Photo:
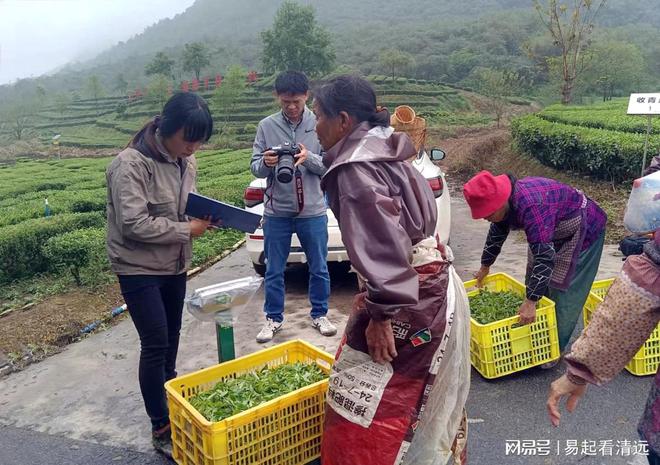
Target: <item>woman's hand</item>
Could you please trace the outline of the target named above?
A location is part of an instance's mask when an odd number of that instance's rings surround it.
[[[209,227],[211,223],[210,218],[204,219],[195,219],[190,220],[189,225],[190,223],[190,236],[193,238],[198,237],[204,234],[204,233]]]
[[[395,342],[392,328],[390,320],[376,321],[372,319],[369,323],[365,332],[368,349],[373,361],[380,364],[384,364],[393,360],[397,355],[395,347]]]
[[[525,299],[519,309],[518,314],[520,318],[520,323],[524,325],[529,324],[534,322],[536,318],[536,302],[528,299]]]
[[[579,401],[583,396],[587,387],[586,385],[581,385],[571,382],[566,374],[553,382],[550,387],[550,390],[546,405],[551,422],[555,427],[559,426],[561,415],[559,411],[559,407],[562,397],[568,396],[567,404],[567,409],[571,414],[575,409]]]
[[[483,287],[483,280],[488,276],[490,269],[488,266],[482,265],[479,270],[475,273],[473,275],[477,280],[477,287],[479,288]]]

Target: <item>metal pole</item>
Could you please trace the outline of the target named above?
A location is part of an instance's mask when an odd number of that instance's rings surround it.
[[[235,359],[234,338],[233,326],[227,326],[216,323],[217,348],[219,364],[231,360]]]
[[[652,128],[652,115],[648,115],[648,119],[647,130],[644,148],[643,164],[642,165],[641,176],[643,177],[646,166],[646,162],[648,150],[649,140]]]

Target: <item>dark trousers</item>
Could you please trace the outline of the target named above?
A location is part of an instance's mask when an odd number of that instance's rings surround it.
[[[130,315],[139,335],[141,346],[139,366],[139,383],[146,411],[152,422],[152,428],[156,430],[167,424],[169,416],[164,385],[166,381],[176,377],[176,361],[182,317],[183,304],[186,290],[186,273],[173,276],[148,276],[144,275],[132,276],[119,276],[120,287]]]

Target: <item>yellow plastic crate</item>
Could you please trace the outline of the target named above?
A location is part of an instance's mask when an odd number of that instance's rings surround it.
[[[591,290],[583,308],[583,323],[586,328],[591,318],[591,316],[595,311],[600,303],[602,302],[608,291],[614,281],[614,278],[593,282]]]
[[[660,361],[660,323],[654,330],[651,335],[640,349],[626,366],[626,370],[632,374],[638,376],[654,375],[657,371]],[[586,327],[598,306],[602,302],[615,279],[608,279],[594,282],[588,299],[583,310],[583,320]]]
[[[554,302],[544,296],[537,305],[536,321],[529,325],[520,326],[518,315],[484,325],[471,318],[470,354],[472,366],[483,376],[489,379],[501,377],[558,359],[560,355]],[[511,291],[525,298],[525,286],[505,273],[494,273],[484,279],[484,288],[494,292]],[[480,291],[476,287],[476,279],[463,283],[470,297]]]
[[[170,412],[174,459],[180,465],[296,465],[305,464],[319,457],[328,379],[318,382],[218,422],[208,422],[187,400],[198,393],[212,388],[217,382],[266,367],[274,367],[293,362],[316,363],[324,372],[329,373],[334,360],[333,356],[301,340],[295,340],[171,380],[165,384]]]

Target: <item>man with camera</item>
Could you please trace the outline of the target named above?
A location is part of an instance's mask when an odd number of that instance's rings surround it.
[[[251,170],[254,176],[268,179],[264,199],[264,249],[266,261],[265,292],[265,303],[266,323],[256,338],[259,343],[270,341],[283,326],[285,293],[284,272],[289,254],[293,232],[297,235],[307,259],[309,270],[309,295],[312,324],[322,335],[329,336],[336,334],[336,328],[327,317],[330,282],[327,264],[327,206],[320,185],[321,176],[327,171],[319,154],[321,149],[315,130],[316,120],[314,114],[305,106],[309,95],[309,81],[302,72],[290,71],[278,75],[275,82],[275,93],[281,108],[278,112],[262,120],[258,125],[251,162]]]

